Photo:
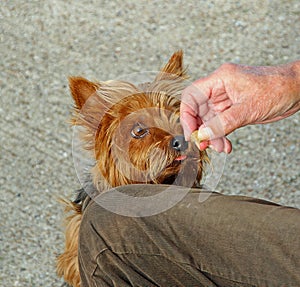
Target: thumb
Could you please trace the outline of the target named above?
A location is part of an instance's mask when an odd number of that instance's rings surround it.
[[[222,112],[217,114],[209,120],[204,122],[200,127],[198,132],[198,136],[201,141],[205,141],[223,137],[229,134],[238,128],[239,128],[247,124],[246,115],[241,112],[241,105],[237,104]]]

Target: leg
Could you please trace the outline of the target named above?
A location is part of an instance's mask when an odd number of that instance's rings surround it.
[[[192,189],[192,192],[185,196],[183,200],[172,208],[164,212],[153,216],[136,218],[122,216],[109,212],[94,202],[89,205],[84,214],[80,232],[79,247],[79,257],[82,287],[91,286],[218,286],[226,287],[249,286],[300,286],[300,210],[281,206],[260,200],[243,197],[212,194],[203,204],[198,201],[200,189]],[[119,188],[124,192],[135,189],[146,195],[165,189],[162,185],[138,185]]]

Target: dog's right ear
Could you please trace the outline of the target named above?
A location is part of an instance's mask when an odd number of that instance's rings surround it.
[[[179,77],[186,78],[187,78],[186,68],[184,67],[183,62],[183,52],[181,49],[173,54],[166,65],[161,69],[161,73],[160,78],[164,78],[169,75],[175,75]]]
[[[86,79],[82,77],[70,77],[69,80],[69,85],[71,92],[73,98],[77,109],[81,110],[88,98],[96,93],[100,86],[99,84],[91,82]]]

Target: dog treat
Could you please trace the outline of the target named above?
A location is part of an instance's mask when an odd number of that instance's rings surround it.
[[[191,141],[195,143],[197,147],[199,147],[201,140],[198,136],[198,130],[195,130],[191,135],[190,137]]]
[[[191,141],[194,142],[199,148],[200,143],[204,141],[208,141],[214,138],[214,135],[211,129],[212,128],[206,127],[202,129],[201,130],[201,137],[199,137],[199,130],[195,130],[191,135]]]

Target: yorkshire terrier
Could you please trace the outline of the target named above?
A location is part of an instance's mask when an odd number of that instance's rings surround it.
[[[92,82],[80,77],[71,77],[68,82],[75,105],[73,116],[71,121],[74,126],[81,128],[81,139],[85,148],[91,152],[95,164],[90,171],[91,184],[98,194],[105,192],[114,187],[132,184],[172,184],[190,187],[199,186],[203,171],[208,158],[205,151],[200,151],[195,145],[185,141],[179,115],[180,103],[180,96],[187,78],[186,70],[183,65],[183,51],[177,51],[171,57],[168,62],[158,73],[152,82],[136,85],[123,81]],[[83,187],[74,201],[65,201],[66,211],[72,213],[66,220],[65,245],[64,253],[59,256],[57,262],[57,272],[70,286],[80,287],[80,280],[77,251],[79,230],[84,210],[91,198]],[[179,176],[180,172],[184,176]]]

